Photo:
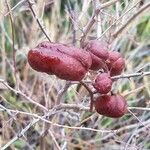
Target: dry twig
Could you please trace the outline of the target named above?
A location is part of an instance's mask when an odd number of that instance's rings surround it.
[[[126,23],[121,26],[113,35],[114,38],[118,37],[118,35],[122,33],[125,28],[133,21],[135,20],[133,19],[136,19],[143,11],[147,10],[150,6],[150,2],[146,4],[137,11],[130,19],[126,21]]]
[[[25,99],[39,107],[43,110],[48,111],[48,109],[42,105],[38,103],[29,97],[21,91],[20,90],[16,90],[9,86],[8,83],[1,79],[0,78],[0,82],[6,86],[6,87],[17,95],[18,94],[25,98]]]
[[[50,38],[46,32],[40,21],[37,16],[33,8],[32,7],[33,3],[30,2],[30,0],[27,0],[28,3],[31,11],[39,26],[42,31],[46,37],[49,41],[50,42],[51,42]]]
[[[112,0],[110,1],[105,3],[97,7],[97,9],[95,9],[95,10],[92,15],[92,16],[86,26],[83,30],[84,31],[82,35],[81,36],[81,40],[80,41],[81,47],[84,47],[84,42],[88,33],[89,32],[91,28],[94,24],[96,22],[95,17],[99,14],[101,10],[112,5],[118,1],[120,0]]]

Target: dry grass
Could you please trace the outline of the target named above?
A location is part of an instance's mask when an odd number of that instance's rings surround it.
[[[21,150],[32,149],[51,150],[55,149],[64,150],[124,150],[150,150],[150,68],[150,0],[92,0],[36,0],[36,2],[29,0],[0,0],[0,113],[0,149],[3,150],[9,148],[13,150],[19,149]],[[129,107],[129,112],[121,118],[117,119],[113,119],[99,115],[94,111],[89,113],[89,104],[90,96],[86,89],[77,82],[67,82],[56,77],[34,71],[30,67],[26,58],[28,51],[42,41],[47,40],[75,45],[79,47],[84,45],[84,41],[89,39],[95,39],[104,40],[109,44],[109,48],[113,50],[120,51],[126,60],[126,68],[123,76],[115,77],[118,79],[113,86],[113,91],[121,94],[125,96]],[[94,73],[90,72],[84,80],[86,84],[90,83],[93,77]],[[55,104],[60,101],[60,105]]]

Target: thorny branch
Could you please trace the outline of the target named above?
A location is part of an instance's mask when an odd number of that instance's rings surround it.
[[[0,79],[0,83],[1,83],[5,86],[10,90],[16,94],[17,96],[18,94],[23,97],[30,102],[41,108],[43,110],[49,111],[48,110],[48,109],[42,105],[38,103],[25,94],[21,91],[20,90],[16,90],[9,86],[7,82],[6,82],[2,79]]]
[[[40,21],[37,16],[32,6],[34,4],[29,1],[31,0],[27,0],[28,3],[31,11],[39,26],[42,31],[46,37],[49,41],[50,42],[51,42],[50,38],[47,34],[44,28],[40,22]]]
[[[123,74],[116,76],[110,77],[115,80],[116,79],[126,78],[137,77],[142,76],[140,77],[149,76],[150,74],[150,72],[141,72],[137,73],[127,74]]]
[[[62,150],[61,149],[54,135],[50,129],[48,131],[52,138],[54,142],[54,143],[56,146],[58,150]]]
[[[55,114],[57,110],[70,108],[71,109],[75,109],[82,110],[82,107],[80,107],[73,105],[62,104],[57,106],[56,106],[52,109],[45,115],[41,117],[35,114],[31,114],[31,116],[35,117],[34,118],[32,122],[30,123],[20,132],[5,145],[1,148],[1,150],[5,150],[7,148],[18,139],[22,137],[31,127],[39,121],[41,120],[47,123],[51,123],[50,124],[58,127],[62,127],[67,128],[74,129],[78,130],[76,129],[90,130],[100,132],[111,132],[108,130],[100,130],[88,128],[80,127],[73,127],[62,125],[56,124],[46,119],[46,118],[51,116]],[[9,109],[7,109],[0,105],[1,109],[6,110],[8,111],[6,112],[10,112],[11,110]],[[29,115],[30,113],[23,112],[19,111],[16,112],[20,113],[19,112],[24,114],[28,114]],[[83,106],[83,109],[87,110],[87,108]],[[12,110],[13,113],[15,111],[13,110]]]
[[[47,117],[51,117],[50,116],[55,114],[58,110],[65,109],[72,109],[80,111],[85,111],[89,110],[89,108],[81,105],[71,104],[61,104],[56,106],[45,115],[44,116],[40,116],[36,114],[25,112],[20,111],[16,110],[8,109],[1,105],[0,106],[0,111],[5,111],[9,113],[9,114],[11,113],[15,113],[19,114],[17,113],[23,114],[34,117],[33,121],[26,126],[22,131],[17,134],[14,138],[1,148],[1,150],[5,150],[7,148],[18,139],[22,137],[31,127],[39,121],[40,121],[40,120],[50,124],[53,126],[61,127],[65,128],[79,130],[77,129],[84,130],[88,130],[97,132],[106,133],[114,132],[109,135],[111,135],[115,133],[117,133],[121,132],[124,128],[119,130],[102,130],[90,128],[84,127],[74,127],[63,125],[59,125],[61,124],[54,123],[46,119]],[[150,109],[140,108],[138,108],[142,110],[146,110],[150,111]],[[132,108],[133,107],[128,107],[129,111],[131,109],[135,109],[134,107]],[[143,125],[147,124],[147,120],[146,122],[143,122],[142,125]]]
[[[9,3],[7,0],[5,0],[8,10],[10,13],[9,13],[11,25],[12,35],[12,41],[13,55],[12,53],[13,57],[12,55],[13,61],[13,69],[16,82],[17,88],[17,90],[19,86],[18,83],[17,76],[16,61],[16,56],[15,41],[15,34],[14,21],[11,10]]]
[[[61,99],[68,89],[70,87],[71,83],[70,81],[67,81],[65,85],[59,92],[57,97],[56,104],[59,105],[61,103]]]
[[[33,119],[33,121],[29,123],[26,127],[13,138],[11,139],[13,140],[11,140],[5,145],[1,148],[1,150],[5,150],[7,148],[18,139],[23,136],[24,136],[25,133],[35,124],[40,120],[38,117],[37,119]],[[54,114],[53,109],[52,111],[48,113],[48,114],[43,116],[43,118],[46,118],[47,116],[51,116],[53,111]]]
[[[5,107],[1,106],[1,109],[4,110],[5,110],[10,113],[11,112],[15,112],[33,116],[33,117],[37,119],[35,119],[27,126],[16,136],[9,142],[5,145],[2,148],[2,150],[6,149],[8,147],[19,138],[24,135],[24,134],[29,128],[35,124],[40,120],[44,121],[53,125],[55,125],[59,127],[66,127],[71,129],[71,128],[75,129],[79,129],[90,130],[100,132],[98,131],[104,132],[108,132],[108,130],[99,130],[80,127],[73,127],[61,125],[53,123],[45,118],[48,116],[52,115],[52,111],[54,113],[53,109],[54,111],[64,109],[72,109],[80,111],[88,111],[89,109],[89,107],[81,106],[82,105],[70,104],[59,104],[61,105],[56,105],[52,110],[48,112],[49,113],[41,117],[39,115],[27,113],[28,112],[23,112],[14,110],[6,109]],[[127,78],[132,77],[143,76],[150,75],[150,72],[140,72],[142,73],[137,73],[125,75],[121,75],[113,77],[113,79]],[[31,101],[31,99],[26,96],[26,95],[19,91],[15,90],[8,85],[4,80],[0,79],[1,84],[2,83],[9,89],[17,94],[21,94],[23,96],[27,99]],[[132,109],[146,110],[149,111],[150,109],[148,108],[128,107],[129,110]],[[41,107],[40,104],[36,103],[32,100],[35,104]],[[43,106],[45,110],[45,108],[43,105],[42,108]],[[115,132],[114,130],[113,132]],[[63,91],[62,92],[63,94]]]
[[[115,76],[112,76],[111,79],[114,80],[118,80],[124,78],[138,77],[150,76],[150,72],[149,71],[147,72],[142,72],[127,74],[123,74]],[[84,83],[91,83],[92,81],[83,80]],[[74,81],[72,81],[72,84],[77,84],[80,82]]]
[[[129,12],[141,2],[141,0],[138,1],[129,9],[118,18],[115,20],[117,21],[115,21],[102,33],[100,37],[96,38],[98,39],[101,39],[114,25],[121,19]]]
[[[1,150],[5,150],[6,149],[13,143],[21,137],[26,133],[29,128],[30,130],[30,126],[31,127],[36,123],[40,120],[39,119],[35,119],[30,123],[17,135],[5,145],[2,147],[1,146]]]
[[[89,31],[96,21],[95,18],[100,12],[101,10],[112,5],[118,1],[120,0],[113,0],[108,2],[107,2],[97,7],[97,9],[93,12],[92,16],[86,26],[83,30],[84,31],[82,35],[81,36],[81,40],[80,41],[81,47],[84,47],[84,42]]]
[[[9,86],[7,82],[2,79],[0,79],[0,82],[5,85],[8,89],[12,91],[16,94],[19,94],[20,95],[30,102],[43,109],[44,110],[48,111],[48,109],[42,105],[36,102],[21,91],[20,90],[16,90]],[[121,75],[110,77],[114,80],[124,78],[138,77],[141,76],[141,77],[145,76],[149,76],[150,74],[150,72],[138,72],[140,73],[124,74]],[[69,82],[69,80],[59,93],[57,97],[57,105],[59,105],[61,101],[61,99],[63,95],[67,90],[71,84],[77,84],[80,82]],[[91,96],[92,95],[94,94],[92,92],[85,83],[91,83],[91,81],[81,81],[81,84],[88,90],[89,94],[90,92],[91,99],[93,99],[93,96]],[[92,109],[92,106],[91,107]]]
[[[88,111],[89,109],[89,107],[81,106],[82,105],[70,104],[59,104],[61,105],[57,105],[45,115],[44,116],[40,116],[38,115],[25,112],[18,111],[9,109],[6,109],[4,106],[0,105],[2,111],[3,110],[4,110],[10,113],[11,112],[15,112],[25,114],[33,117],[36,118],[17,135],[14,138],[1,148],[3,150],[10,146],[13,143],[18,139],[24,135],[30,128],[32,126],[37,123],[37,122],[41,120],[52,125],[54,125],[58,127],[62,127],[72,129],[76,129],[89,130],[99,132],[111,132],[113,131],[103,130],[99,130],[90,128],[78,127],[73,127],[62,125],[57,124],[50,121],[46,119],[48,117],[52,115],[53,114],[55,114],[56,110],[69,109],[73,109],[79,111]],[[6,87],[12,91],[17,94],[20,94],[35,104],[41,107],[41,105],[37,103],[36,103],[31,99],[26,96],[26,95],[21,92],[14,89],[9,86],[4,80],[0,79],[0,82],[4,84]],[[126,75],[122,75],[114,77],[113,78],[113,79],[117,79],[124,78],[141,76],[150,75],[150,72],[140,72],[142,73],[137,73]],[[147,110],[149,111],[150,109],[141,108],[137,108],[136,109]],[[136,108],[135,107],[132,108],[128,107],[129,111],[130,109],[134,109]],[[88,88],[86,89],[90,92],[91,92]],[[62,95],[64,91],[62,91],[61,95]],[[114,130],[113,132],[117,132],[117,129],[116,131]],[[43,105],[42,108],[43,106],[45,110],[45,108]]]
[[[150,7],[150,2],[146,4],[137,11],[130,19],[117,30],[113,35],[114,38],[116,38],[128,25],[137,17],[144,11]]]
[[[81,85],[82,85],[86,88],[90,95],[90,110],[92,113],[93,107],[93,92],[91,90],[84,82],[80,81]]]
[[[118,133],[124,130],[133,128],[137,126],[137,124],[135,124],[121,128],[118,130],[100,130],[91,128],[83,127],[73,127],[59,124],[51,122],[47,118],[56,113],[56,111],[65,109],[72,109],[76,111],[89,111],[90,108],[82,105],[72,104],[61,104],[60,101],[63,95],[67,90],[68,88],[72,83],[76,83],[78,84],[80,82],[71,82],[69,86],[66,84],[66,85],[59,93],[57,99],[58,104],[52,109],[48,111],[48,109],[42,105],[36,102],[26,95],[21,91],[20,90],[16,90],[9,86],[8,83],[1,79],[0,78],[0,82],[4,84],[7,88],[15,93],[20,95],[26,99],[30,102],[45,110],[47,111],[47,114],[42,116],[35,114],[21,111],[8,109],[6,108],[2,105],[0,105],[0,111],[5,111],[9,114],[13,113],[18,114],[18,113],[23,114],[30,116],[34,118],[32,122],[30,123],[20,132],[5,145],[2,148],[2,150],[6,149],[7,148],[14,142],[21,137],[34,125],[40,120],[50,124],[53,126],[56,126],[61,128],[65,128],[79,130],[86,130],[104,133],[109,133],[108,136],[114,135],[114,133]],[[81,45],[84,45],[84,42],[90,29],[91,29],[95,22],[95,17],[100,11],[102,9],[111,5],[120,0],[113,0],[103,4],[94,11],[90,21],[84,29],[84,34],[82,34],[81,41]],[[150,75],[150,72],[140,72],[138,73],[128,74],[124,74],[112,77],[112,79],[116,80],[119,79],[124,78],[137,77],[141,76],[141,77]],[[32,4],[30,0],[26,0],[29,4],[30,9],[33,14],[33,15],[42,31],[45,35],[50,42],[50,39],[46,32],[42,26],[33,8],[32,9]],[[146,111],[150,111],[150,108],[136,107],[128,107],[129,111],[130,109],[134,109]],[[116,32],[117,34],[123,31],[127,24],[123,24],[125,25],[120,28],[119,27],[118,33]],[[82,84],[89,92],[89,93],[93,93],[89,90],[85,84],[86,83],[88,83],[88,81],[83,81]],[[145,124],[149,124],[150,121],[149,120],[148,121],[144,121],[142,122],[145,126]],[[55,139],[53,139],[58,148],[59,146],[58,144],[57,146],[57,141],[55,141]],[[121,18],[123,17],[121,16],[115,23]],[[139,11],[141,13],[140,9],[137,13],[137,16]],[[51,134],[53,138],[55,138],[52,134]],[[11,13],[11,11],[7,12],[10,13]]]
[[[13,8],[11,8],[4,16],[6,17],[8,15],[20,5],[24,2],[26,1],[24,0],[19,1]]]

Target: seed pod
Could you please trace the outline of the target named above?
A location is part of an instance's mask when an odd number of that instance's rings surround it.
[[[112,67],[110,73],[111,71],[111,76],[118,75],[120,75],[123,70],[125,67],[125,62],[123,58],[119,58],[118,60],[113,63]]]
[[[90,41],[87,43],[86,50],[90,52],[91,54],[92,60],[92,64],[90,68],[92,70],[97,70],[101,68],[104,68],[105,66],[105,60],[107,60],[108,56],[108,50],[106,44],[104,42],[96,40],[91,40],[93,41]]]
[[[91,40],[93,41],[89,41],[86,49],[88,50],[86,51],[89,51],[98,57],[104,60],[107,60],[109,54],[108,53],[108,49],[106,43],[105,43],[101,41],[95,40]]]
[[[69,46],[58,43],[57,43],[44,42],[40,44],[35,48],[30,50],[28,54],[28,61],[31,67],[35,70],[40,72],[44,72],[49,74],[53,74],[57,76],[62,79],[75,81],[79,81],[82,80],[90,67],[92,62],[90,54],[88,52],[81,50],[83,49],[76,48],[72,46]]]
[[[103,96],[98,97],[94,103],[95,108],[98,113],[105,116],[114,118],[118,118],[121,117],[126,113],[127,109],[127,105],[126,101],[123,96],[116,94],[117,95],[107,96],[109,95]]]
[[[93,85],[96,90],[100,93],[102,94],[106,94],[111,91],[112,83],[112,81],[110,75],[107,73],[102,73],[98,75],[97,76]]]
[[[91,52],[92,64],[90,68],[92,70],[99,70],[101,68],[105,68],[105,64],[106,65],[104,61],[92,53]]]
[[[109,57],[106,62],[108,67],[110,71],[110,75],[112,76],[121,74],[121,73],[125,67],[125,62],[123,58],[120,53],[115,51],[111,51],[110,53],[109,51]]]

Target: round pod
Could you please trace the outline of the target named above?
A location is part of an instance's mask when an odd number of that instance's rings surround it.
[[[109,52],[109,56],[106,62],[107,65],[110,71],[110,75],[112,76],[116,75],[120,75],[123,70],[125,67],[125,61],[119,52],[114,51],[110,51],[112,52]]]
[[[108,52],[107,46],[106,43],[105,43],[101,41],[96,40],[92,40],[88,42],[86,48],[87,51],[90,52],[92,59],[92,64],[90,68],[92,70],[98,70],[104,67],[105,67],[105,60],[107,60],[109,55]]]
[[[98,75],[97,76],[95,80],[93,85],[96,90],[100,93],[102,94],[106,94],[111,91],[112,83],[111,77],[110,77],[109,73],[102,73]]]
[[[118,118],[121,117],[126,113],[127,109],[127,104],[125,98],[123,96],[116,94],[111,96],[105,95],[107,96],[102,96],[98,97],[94,103],[95,108],[98,113],[105,116],[114,118]]]
[[[28,61],[31,67],[35,70],[40,72],[44,72],[49,74],[53,74],[60,78],[65,80],[78,81],[82,80],[86,74],[90,67],[92,63],[91,57],[89,53],[83,50],[72,46],[68,46],[63,44],[58,43],[42,42],[36,47],[28,51]]]

